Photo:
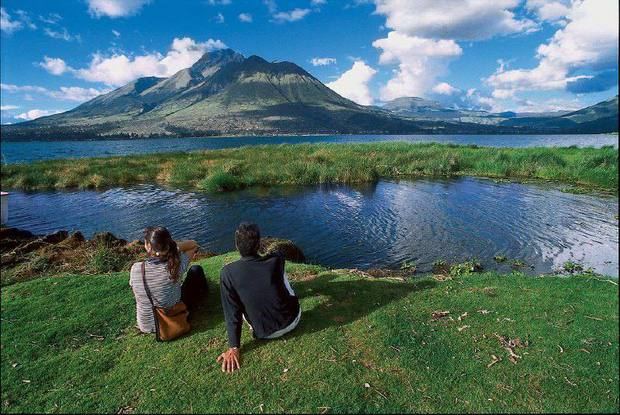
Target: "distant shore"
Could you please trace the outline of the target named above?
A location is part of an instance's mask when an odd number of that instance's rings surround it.
[[[217,150],[108,157],[42,161],[28,164],[2,166],[2,189],[40,190],[77,188],[84,189],[100,189],[144,183],[154,183],[215,192],[235,190],[254,186],[299,185],[372,182],[382,178],[448,177],[471,176],[517,180],[546,180],[589,189],[618,193],[618,149],[608,146],[601,148],[495,148],[472,145],[388,143],[366,144],[305,144],[257,146]]]

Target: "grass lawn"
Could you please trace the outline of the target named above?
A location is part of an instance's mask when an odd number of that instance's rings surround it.
[[[256,146],[221,150],[95,158],[43,161],[27,164],[2,166],[2,189],[21,189],[26,190],[84,188],[102,188],[143,183],[155,183],[213,191],[226,191],[252,186],[266,186],[290,184],[347,183],[371,182],[381,178],[401,178],[427,176],[444,177],[465,175],[523,180],[549,180],[589,188],[595,188],[617,193],[618,185],[618,149],[609,146],[602,148],[502,148],[433,144],[413,144],[396,142],[363,144],[309,144]]]
[[[220,267],[237,256],[229,254],[201,261],[211,282],[208,302],[194,318],[192,334],[171,343],[157,343],[151,335],[140,335],[134,327],[135,307],[126,272],[106,275],[40,278],[2,288],[1,311],[1,408],[3,413],[16,412],[282,412],[615,412],[619,411],[618,286],[593,276],[531,278],[522,275],[472,274],[441,282],[427,276],[407,282],[382,279],[367,279],[340,271],[330,271],[314,265],[287,265],[302,303],[303,314],[299,328],[279,341],[253,341],[244,327],[242,346],[242,369],[230,376],[222,373],[214,358],[227,347],[217,284]],[[514,364],[504,341],[513,340]],[[445,317],[431,316],[435,311],[450,311]]]

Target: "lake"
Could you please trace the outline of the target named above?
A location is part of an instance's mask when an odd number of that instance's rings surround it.
[[[165,138],[118,140],[46,141],[0,142],[3,163],[27,163],[38,160],[65,158],[77,158],[101,156],[113,156],[148,153],[230,148],[251,145],[307,143],[352,143],[393,141],[450,143],[467,145],[471,144],[496,147],[550,147],[559,146],[600,147],[606,145],[618,146],[618,136],[614,134],[575,134],[573,135],[333,135],[311,136],[268,136],[201,138]]]
[[[146,185],[102,191],[62,191],[31,193],[15,192],[9,197],[9,225],[42,234],[62,229],[82,231],[88,238],[95,231],[109,231],[126,239],[138,239],[146,225],[166,225],[177,239],[194,238],[207,250],[222,252],[234,249],[233,233],[239,221],[250,220],[259,224],[265,236],[270,235],[294,240],[303,250],[310,261],[332,267],[400,267],[403,261],[415,261],[422,271],[429,271],[434,260],[462,261],[470,257],[478,257],[488,269],[510,270],[509,264],[497,265],[492,257],[499,254],[528,263],[527,272],[547,273],[562,266],[565,261],[576,261],[607,275],[618,276],[618,198],[564,193],[554,186],[538,184],[501,183],[483,179],[459,178],[447,180],[380,181],[376,183],[356,186],[333,185],[325,186],[258,188],[222,194],[211,194]]]

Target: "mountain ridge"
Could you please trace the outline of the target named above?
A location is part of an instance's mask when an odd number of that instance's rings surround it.
[[[18,124],[2,126],[3,139],[78,139],[127,137],[245,135],[365,133],[369,134],[430,133],[507,133],[534,130],[523,123],[502,124],[507,119],[477,111],[446,109],[438,103],[418,98],[401,98],[402,102],[415,102],[418,109],[434,112],[434,117],[421,116],[413,117],[399,109],[397,105],[380,108],[360,105],[338,94],[295,63],[286,61],[270,62],[256,55],[245,57],[229,48],[206,53],[190,67],[182,69],[167,78],[143,77],[84,103],[69,111]],[[579,114],[562,122],[562,127],[580,123]],[[548,124],[539,122],[532,124],[543,130],[550,128]]]

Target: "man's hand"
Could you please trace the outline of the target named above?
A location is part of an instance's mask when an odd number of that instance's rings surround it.
[[[227,373],[231,373],[235,370],[240,368],[240,354],[239,349],[235,347],[236,348],[230,348],[219,356],[216,360],[219,364],[220,361],[222,364],[222,371]]]

